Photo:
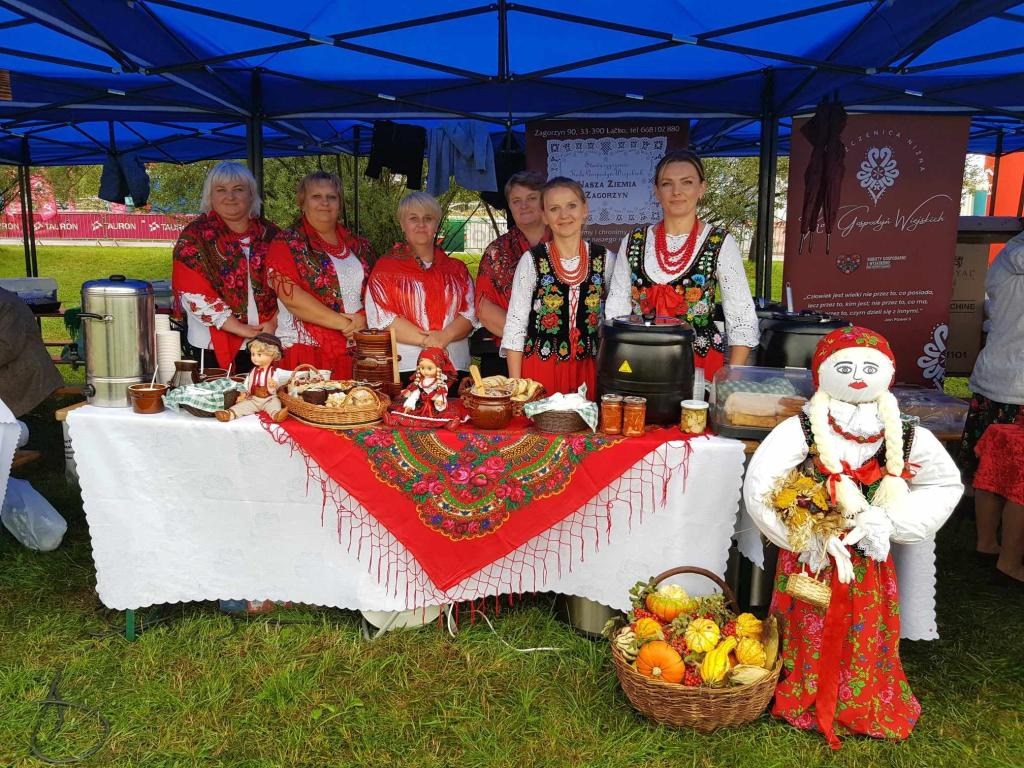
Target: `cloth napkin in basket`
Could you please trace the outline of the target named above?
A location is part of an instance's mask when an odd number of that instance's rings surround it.
[[[176,412],[181,405],[187,405],[202,411],[213,412],[224,409],[224,393],[233,389],[241,389],[240,385],[226,377],[206,382],[199,383],[173,389],[163,396],[164,405]]]
[[[597,429],[599,412],[598,405],[594,402],[587,400],[587,384],[582,384],[576,393],[566,394],[558,393],[546,398],[525,404],[524,409],[525,416],[532,417],[537,414],[549,411],[574,411],[581,416],[594,433]]]

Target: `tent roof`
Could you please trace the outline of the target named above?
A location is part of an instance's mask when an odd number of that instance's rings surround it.
[[[661,117],[698,119],[692,134],[700,150],[720,154],[756,152],[757,122],[766,111],[782,119],[810,112],[824,95],[838,95],[849,111],[906,111],[973,115],[971,151],[994,152],[1001,131],[1003,152],[1024,147],[1024,3],[1011,1],[809,0],[732,0],[727,4],[674,0],[587,0],[535,0],[531,3],[440,0],[434,2],[344,3],[333,0],[305,0],[301,4],[257,0],[0,0],[0,70],[9,70],[11,99],[4,101],[0,76],[0,162],[22,162],[26,144],[33,164],[95,163],[103,156],[112,129],[118,150],[135,149],[147,160],[190,160],[244,155],[246,127],[254,117],[262,124],[265,155],[355,150],[355,129],[382,117],[420,123],[453,118],[484,119],[498,130],[519,129],[528,121],[548,117]]]

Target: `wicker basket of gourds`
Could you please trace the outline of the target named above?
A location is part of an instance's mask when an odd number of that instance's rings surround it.
[[[678,567],[657,575],[648,584],[650,590],[643,603],[656,611],[652,618],[643,618],[610,633],[612,657],[621,687],[634,708],[655,722],[678,727],[687,727],[704,732],[751,722],[765,711],[775,691],[782,665],[778,650],[777,620],[772,617],[762,623],[750,614],[740,614],[733,592],[725,582],[712,572],[696,567]],[[675,592],[655,590],[662,582],[676,575],[689,573],[704,576],[720,586],[725,605],[734,615],[732,631],[736,632],[742,620],[746,625],[739,631],[746,636],[738,640],[735,636],[721,637],[718,626],[710,619],[694,618],[680,635],[695,648],[708,648],[699,667],[700,677],[694,682],[695,665],[677,651],[681,643],[656,639],[659,624],[662,631],[677,627],[659,623],[664,617],[672,616],[674,599],[685,603]],[[732,657],[741,655],[737,650],[743,641],[747,656],[740,660],[745,674],[741,679],[755,680],[744,684],[729,679],[740,664],[733,666]],[[776,633],[771,643],[750,642],[758,628],[763,637],[770,629]],[[687,617],[682,609],[677,616]],[[763,649],[773,643],[766,654]],[[636,639],[643,641],[637,648]]]

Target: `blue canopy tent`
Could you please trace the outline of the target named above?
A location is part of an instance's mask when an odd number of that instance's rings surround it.
[[[500,131],[520,130],[529,121],[559,117],[651,117],[693,120],[690,136],[698,151],[717,155],[760,154],[762,201],[758,232],[759,292],[767,293],[771,252],[769,190],[773,187],[775,156],[787,149],[790,118],[811,112],[823,96],[837,96],[848,110],[972,115],[971,151],[1000,154],[1024,148],[1024,48],[1018,45],[1024,26],[1024,3],[1001,0],[913,2],[909,0],[835,0],[831,2],[738,0],[722,5],[686,1],[536,0],[532,3],[468,0],[368,4],[315,0],[289,5],[273,0],[73,0],[0,0],[0,162],[22,165],[100,162],[112,146],[151,162],[246,156],[258,175],[262,156],[366,151],[373,120],[382,118],[419,123],[456,118],[486,121]]]

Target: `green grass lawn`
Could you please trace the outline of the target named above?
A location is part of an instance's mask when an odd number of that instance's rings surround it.
[[[557,618],[551,595],[530,596],[500,610],[493,635],[485,624],[464,622],[457,638],[450,639],[439,625],[389,634],[375,643],[362,641],[356,614],[298,606],[275,617],[237,621],[222,615],[209,602],[144,611],[143,619],[159,620],[130,645],[113,628],[120,617],[98,603],[87,527],[77,489],[64,483],[61,435],[51,413],[71,401],[53,399],[28,416],[32,446],[44,451],[44,459],[21,472],[68,518],[70,529],[60,550],[44,554],[25,550],[0,528],[0,766],[38,766],[28,743],[52,679],[62,670],[60,696],[103,712],[112,725],[111,738],[86,765],[143,767],[230,766],[265,768],[280,766],[606,766],[847,767],[989,766],[1007,768],[1024,765],[1024,666],[1021,662],[1024,610],[987,583],[987,575],[973,563],[970,522],[954,520],[940,533],[938,571],[939,642],[905,642],[901,648],[910,680],[925,710],[915,736],[901,745],[850,738],[841,752],[832,756],[822,740],[766,718],[750,726],[706,736],[654,726],[633,712],[618,686],[605,645],[579,637]],[[136,277],[167,277],[170,253],[164,249],[42,248],[41,273],[58,277],[63,301],[74,304],[81,281],[119,271]],[[69,713],[61,733],[51,736],[52,718],[43,718],[43,743],[54,758],[87,750],[99,732],[95,716]],[[23,269],[18,248],[1,248],[0,276],[18,276]],[[558,653],[518,654],[503,644],[561,647]]]
[[[909,679],[925,710],[910,741],[896,745],[851,737],[835,756],[820,738],[766,717],[745,728],[704,735],[655,726],[635,713],[619,690],[606,645],[578,636],[556,617],[551,595],[536,595],[500,608],[493,635],[484,623],[464,620],[455,640],[438,625],[389,634],[374,643],[362,640],[356,615],[346,611],[299,607],[271,616],[238,621],[220,614],[210,602],[144,610],[142,618],[161,620],[130,645],[115,633],[119,616],[98,604],[88,531],[77,490],[64,484],[59,431],[51,416],[60,402],[52,401],[28,417],[34,444],[47,452],[44,460],[23,473],[68,517],[70,529],[60,550],[44,554],[24,550],[3,530],[0,539],[0,765],[24,768],[41,764],[29,755],[29,739],[54,676],[62,670],[61,697],[100,711],[111,721],[111,738],[87,765],[157,768],[185,766],[482,766],[598,766],[849,767],[1020,766],[1024,749],[1024,667],[1021,663],[1024,610],[990,585],[971,559],[971,523],[954,519],[940,534],[938,600],[940,641],[903,643],[902,651]],[[95,717],[70,713],[60,735],[42,740],[53,757],[85,751],[100,733]],[[563,651],[520,655],[502,642],[520,647],[555,646]]]

